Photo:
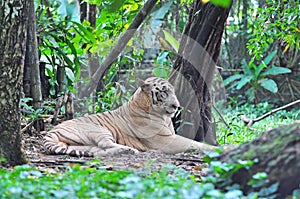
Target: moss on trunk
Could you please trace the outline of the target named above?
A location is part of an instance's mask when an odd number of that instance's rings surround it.
[[[237,148],[222,155],[220,159],[227,163],[237,163],[238,160],[253,160],[254,164],[248,169],[242,169],[233,174],[230,182],[225,182],[222,186],[227,186],[235,183],[240,184],[244,192],[257,191],[247,184],[254,174],[261,172],[267,172],[269,182],[264,187],[269,187],[277,183],[278,183],[278,187],[276,191],[277,198],[281,198],[292,194],[293,189],[299,188],[300,182],[300,122],[293,123],[294,124],[273,129],[263,133],[261,137],[248,143],[244,144]]]

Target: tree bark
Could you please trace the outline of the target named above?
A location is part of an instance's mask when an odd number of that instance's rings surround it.
[[[178,131],[178,134],[198,141],[205,142],[210,144],[217,145],[216,137],[212,131],[212,120],[211,105],[212,103],[210,89],[212,79],[214,75],[216,63],[220,52],[221,40],[225,24],[230,8],[227,9],[215,6],[209,3],[203,5],[201,0],[195,1],[189,14],[189,18],[186,24],[180,45],[179,53],[169,80],[175,87],[176,92],[182,107],[184,107],[184,111],[175,120],[175,126]]]
[[[33,101],[33,107],[36,109],[40,108],[42,99],[41,84],[40,75],[39,60],[38,45],[36,31],[36,18],[34,6],[34,0],[28,0],[28,6],[29,8],[28,12],[29,18],[27,30],[27,37],[26,50],[25,61],[24,72],[26,75],[26,82],[24,78],[24,82],[28,83],[29,80],[30,83],[30,96],[32,97]]]
[[[220,183],[223,187],[237,183],[241,185],[242,190],[246,193],[253,191],[259,191],[263,187],[256,188],[256,189],[248,185],[249,180],[251,179],[253,175],[259,172],[266,172],[269,182],[263,186],[265,187],[269,187],[277,183],[279,184],[276,190],[273,194],[276,194],[276,198],[283,198],[288,195],[291,195],[294,189],[299,189],[300,181],[300,122],[293,123],[294,124],[273,129],[263,133],[261,137],[248,143],[246,143],[231,151],[227,152],[221,156],[220,160],[229,164],[238,162],[238,160],[251,160],[255,163],[247,169],[244,168],[239,170],[232,175],[230,180],[227,179],[225,183]],[[266,195],[263,197],[267,198],[271,196]]]
[[[23,73],[24,62],[26,43],[28,1],[24,0],[7,0],[3,1],[0,1],[0,45],[1,49],[0,58],[0,135],[1,139],[0,146],[0,157],[6,158],[8,164],[13,165],[22,164],[26,162],[21,147],[20,118],[20,109],[19,105],[21,93]]]

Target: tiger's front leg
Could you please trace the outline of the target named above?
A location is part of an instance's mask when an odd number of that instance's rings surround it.
[[[97,141],[97,147],[101,150],[97,151],[93,152],[93,153],[95,157],[110,156],[114,155],[131,154],[136,154],[140,152],[138,150],[131,147],[122,145],[117,143],[116,142],[112,135],[112,133],[106,130],[108,132],[102,132],[101,135],[94,135],[98,137],[94,139]]]

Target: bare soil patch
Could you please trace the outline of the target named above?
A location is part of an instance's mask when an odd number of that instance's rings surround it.
[[[91,167],[95,166],[100,169],[104,169],[113,171],[116,170],[159,170],[167,165],[173,165],[178,168],[181,168],[199,177],[204,176],[206,173],[208,165],[203,162],[203,154],[195,152],[191,153],[181,153],[172,155],[170,154],[165,154],[155,151],[141,152],[135,156],[130,154],[126,155],[109,156],[101,158],[96,164],[91,163],[87,164],[87,163],[96,158],[84,157],[73,157],[66,155],[48,155],[45,150],[42,144],[43,132],[37,132],[34,130],[29,130],[23,133],[23,145],[29,164],[39,169],[39,170],[54,173],[64,172],[68,166],[72,166],[75,164],[79,164],[83,166]]]

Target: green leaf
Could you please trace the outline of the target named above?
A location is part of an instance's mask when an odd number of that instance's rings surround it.
[[[230,8],[229,7],[231,3],[231,0],[210,0],[210,1],[212,4],[226,8]]]
[[[223,86],[226,86],[232,82],[238,79],[240,79],[245,76],[241,74],[236,74],[234,75],[233,75],[227,78],[223,81]]]
[[[167,78],[169,74],[169,70],[167,70],[167,69],[163,67],[158,67],[160,68],[155,68],[153,71],[153,73],[156,77]]]
[[[260,65],[260,67],[263,67],[261,65],[263,65],[267,66],[271,61],[274,57],[276,55],[277,51],[276,50],[272,52],[262,61],[262,63]]]
[[[158,31],[161,26],[163,22],[163,20],[165,17],[165,16],[169,10],[171,5],[172,5],[173,2],[171,0],[170,2],[163,4],[163,6],[156,11],[151,14],[151,15],[153,18],[152,22],[151,23],[151,28],[154,32],[158,32]]]
[[[97,42],[95,38],[93,33],[88,30],[88,29],[79,23],[74,21],[71,22],[74,23],[78,28],[80,30],[84,33],[84,39],[85,37],[86,41],[90,41],[94,44]]]
[[[122,6],[125,1],[126,0],[111,0],[112,2],[108,9],[109,12],[112,13],[116,11]]]
[[[68,40],[66,40],[66,42],[70,49],[71,49],[72,55],[74,55],[74,59],[73,61],[75,66],[74,70],[76,78],[77,79],[81,78],[80,77],[80,63],[79,59],[77,55],[78,54],[75,47],[74,47],[73,43]],[[74,82],[74,80],[71,81]]]
[[[243,87],[253,79],[253,76],[245,76],[237,83],[237,87],[236,87],[238,90],[242,88]]]
[[[260,84],[262,87],[268,90],[273,93],[277,93],[278,89],[277,85],[275,81],[271,79],[266,78],[262,80]]]
[[[168,31],[164,30],[163,30],[165,38],[165,39],[172,47],[177,53],[179,49],[179,45],[180,45],[177,39],[172,36]]]
[[[253,63],[249,62],[249,64],[247,63],[245,59],[244,58],[241,62],[242,65],[242,69],[245,75],[250,76],[254,75],[253,70],[251,70],[251,68],[255,69],[256,67]]]
[[[70,68],[66,67],[65,69],[66,75],[73,83],[75,80],[75,76],[73,72]]]
[[[265,76],[268,75],[275,75],[284,74],[292,72],[289,68],[280,67],[272,66],[272,67],[268,69],[264,72],[261,74]]]
[[[99,42],[91,47],[90,50],[91,53],[99,53],[100,56],[104,57],[110,52],[111,48],[115,45],[115,41],[114,41],[111,39],[101,42]]]

